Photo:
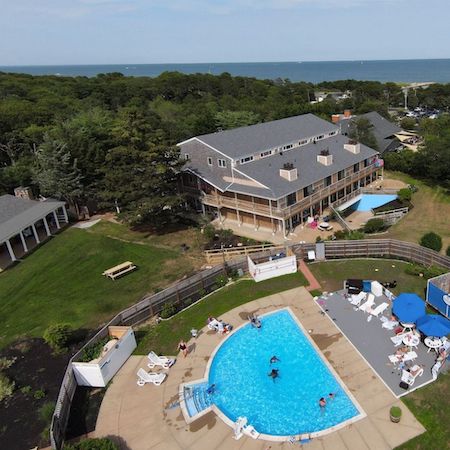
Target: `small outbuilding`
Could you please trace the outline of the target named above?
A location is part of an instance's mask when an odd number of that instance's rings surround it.
[[[297,272],[297,261],[295,253],[294,255],[289,248],[287,252],[282,252],[266,257],[253,260],[250,256],[247,257],[248,261],[248,266],[249,272],[255,281],[257,282],[276,277]]]
[[[86,346],[80,358],[83,359],[93,357],[88,361],[78,361],[72,362],[72,366],[77,382],[79,386],[97,387],[105,387],[108,383],[127,360],[137,346],[134,333],[132,327],[122,326],[108,326],[108,336],[102,341]]]
[[[38,245],[60,229],[62,225],[68,223],[68,219],[65,202],[51,199],[39,200],[34,200],[30,188],[19,187],[15,189],[15,196],[7,194],[0,196],[0,269],[8,266],[26,254],[34,247]]]
[[[450,272],[445,274],[429,279],[427,283],[427,287],[426,302],[441,313],[441,314],[450,319]]]

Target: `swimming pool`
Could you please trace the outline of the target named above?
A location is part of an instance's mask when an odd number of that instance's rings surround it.
[[[362,194],[360,199],[351,206],[353,210],[360,211],[370,211],[375,208],[382,206],[396,199],[398,195],[378,194]]]
[[[231,424],[239,417],[246,417],[248,421],[259,433],[275,437],[286,437],[303,434],[316,434],[340,425],[363,414],[337,379],[302,330],[287,308],[262,316],[262,329],[252,328],[249,324],[242,327],[223,342],[216,352],[210,365],[207,380],[209,385],[215,384],[216,389],[211,401]],[[318,402],[321,397],[327,397],[330,392],[335,393],[335,398],[328,402],[324,409],[320,408]],[[273,380],[267,375],[273,367],[279,370],[279,379]],[[275,354],[281,361],[270,365],[270,359]]]

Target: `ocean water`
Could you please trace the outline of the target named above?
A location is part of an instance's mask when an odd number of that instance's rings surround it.
[[[292,81],[320,82],[347,79],[402,82],[450,82],[450,59],[431,59],[427,60],[380,60],[364,61],[290,62],[227,63],[171,64],[132,64],[110,65],[72,65],[26,66],[0,66],[0,71],[24,73],[35,75],[81,76],[92,77],[100,73],[119,72],[128,76],[145,76],[154,77],[166,71],[176,71],[188,74],[197,73],[210,73],[216,75],[227,72],[235,76],[247,76],[262,79],[288,78]]]
[[[287,310],[282,310],[263,317],[261,329],[253,328],[248,324],[227,339],[215,355],[209,373],[209,384],[215,384],[216,388],[212,400],[221,411],[233,421],[240,417],[246,417],[249,423],[260,433],[282,436],[286,436],[321,431],[358,415],[358,410]],[[321,397],[328,397],[328,393],[336,393],[335,398],[328,401],[325,408],[320,408],[318,402]],[[274,380],[267,374],[274,368],[279,369],[279,378]],[[275,355],[280,360],[270,365],[270,358]]]

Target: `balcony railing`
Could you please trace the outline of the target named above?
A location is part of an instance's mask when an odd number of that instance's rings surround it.
[[[313,193],[307,197],[292,205],[284,208],[261,204],[254,202],[227,197],[217,194],[208,194],[202,193],[202,200],[205,205],[209,205],[215,207],[224,207],[234,209],[238,209],[243,212],[247,212],[279,219],[285,219],[290,217],[295,214],[299,213],[304,209],[314,205],[323,198],[329,196],[361,178],[370,174],[377,168],[371,165],[349,176]]]

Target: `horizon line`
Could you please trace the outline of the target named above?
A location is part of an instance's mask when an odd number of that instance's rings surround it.
[[[88,63],[54,64],[12,64],[0,65],[0,67],[41,67],[64,66],[68,67],[85,66],[112,66],[135,65],[141,66],[144,65],[201,65],[208,64],[212,65],[235,64],[282,64],[295,63],[299,64],[306,63],[330,63],[353,62],[385,62],[408,61],[439,61],[450,60],[450,56],[446,58],[413,58],[391,59],[353,59],[331,60],[315,60],[267,61],[238,61],[216,62],[204,61],[206,62],[168,62],[146,63]]]

